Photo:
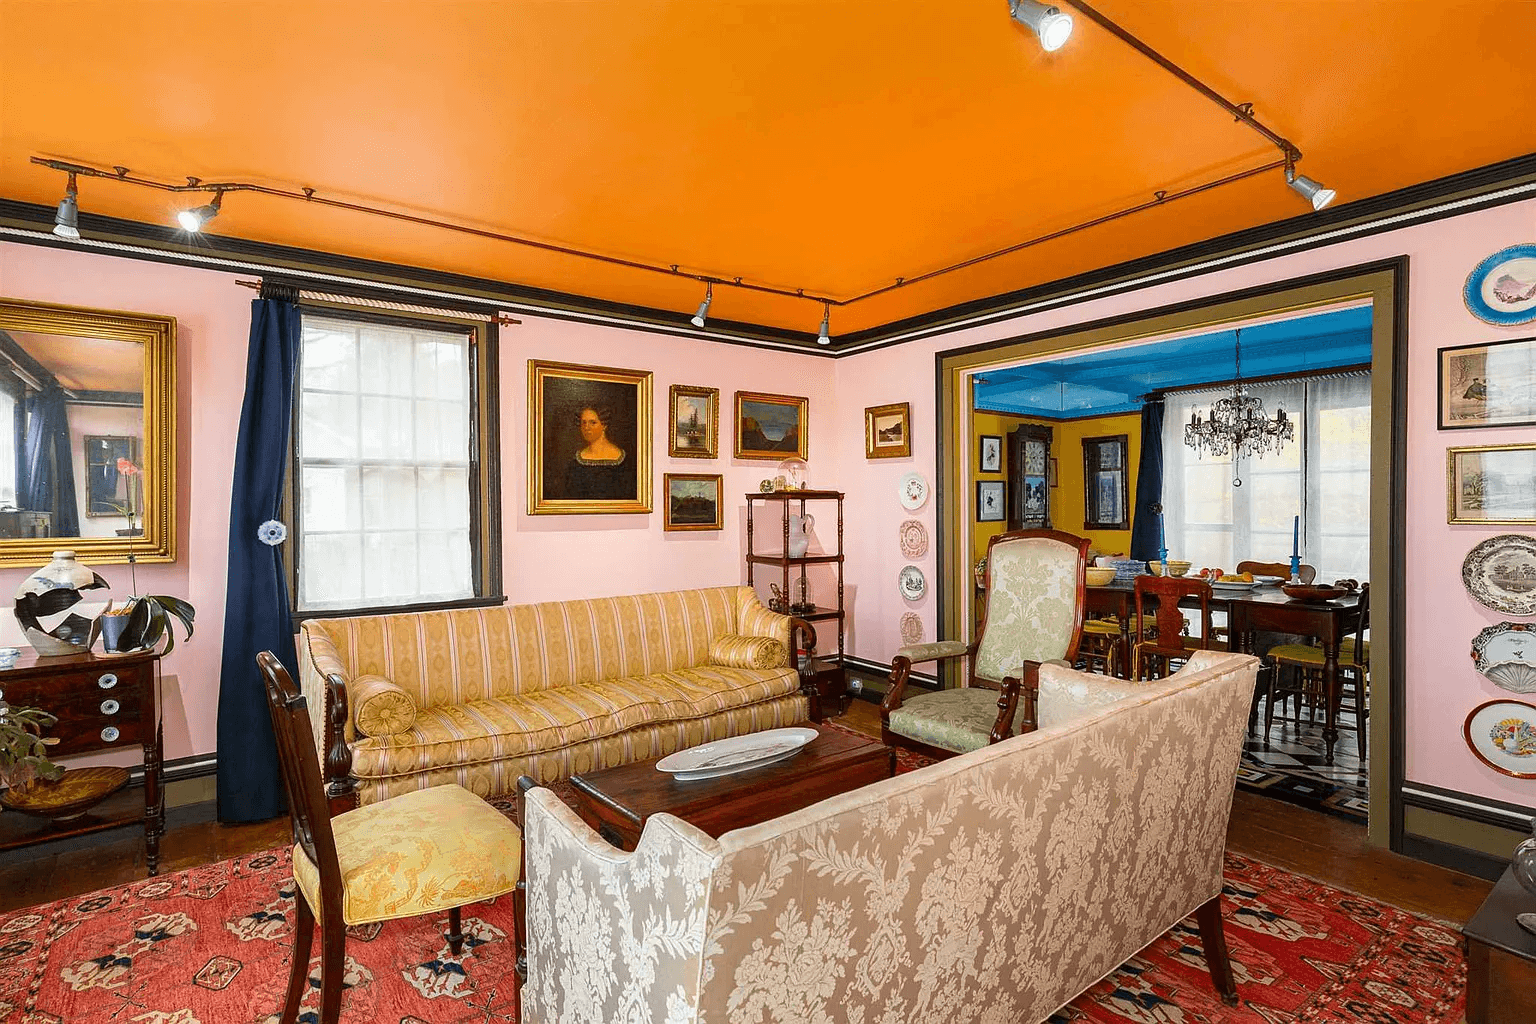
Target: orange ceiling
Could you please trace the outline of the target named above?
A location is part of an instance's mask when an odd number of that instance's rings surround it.
[[[310,0],[0,0],[0,196],[52,205],[62,192],[62,176],[27,163],[32,154],[129,167],[146,176],[247,180],[296,187],[702,272],[844,297],[1275,158],[1273,147],[1083,17],[1065,49],[1046,55],[1000,0]],[[1105,13],[1257,115],[1305,151],[1302,171],[1340,190],[1341,203],[1536,151],[1536,120],[1528,116],[1536,4],[1527,0],[1099,0]],[[215,232],[443,270],[687,312],[700,298],[698,284],[270,197],[230,195]],[[834,311],[834,335],[1046,281],[1306,211],[1276,172]],[[81,210],[164,223],[187,198],[82,179]],[[813,331],[821,311],[810,303],[718,288],[714,316]]]

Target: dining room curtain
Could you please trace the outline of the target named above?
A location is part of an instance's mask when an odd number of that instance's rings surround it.
[[[1131,559],[1150,560],[1159,558],[1161,543],[1159,516],[1162,508],[1164,451],[1162,441],[1164,425],[1165,402],[1161,396],[1145,400],[1141,412],[1141,444],[1136,486],[1136,497],[1129,554]]]
[[[287,581],[280,545],[267,543],[258,533],[266,522],[278,520],[290,440],[293,396],[301,333],[301,320],[296,291],[264,282],[260,298],[253,301],[245,389],[237,440],[231,499],[227,583],[217,725],[217,811],[220,822],[262,821],[285,813],[286,802],[264,684],[255,660],[259,651],[272,650],[295,679],[298,673]]]
[[[1364,582],[1369,576],[1370,436],[1370,378],[1368,372],[1248,386],[1248,392],[1263,401],[1268,417],[1281,407],[1295,423],[1295,441],[1261,458],[1199,457],[1184,444],[1182,426],[1196,409],[1206,418],[1214,401],[1231,394],[1230,389],[1182,392],[1166,396],[1169,426],[1163,438],[1164,522],[1170,558],[1187,558],[1196,566],[1232,569],[1242,560],[1289,562],[1294,517],[1301,516],[1301,561],[1316,568],[1319,581],[1350,577]]]
[[[77,537],[80,530],[65,392],[56,384],[51,384],[27,399],[27,426],[19,478],[18,507],[51,513],[51,535],[55,537]]]

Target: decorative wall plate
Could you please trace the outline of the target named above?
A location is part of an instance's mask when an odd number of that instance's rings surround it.
[[[1525,616],[1536,615],[1536,537],[1519,534],[1505,534],[1485,539],[1470,551],[1464,560],[1462,572],[1464,586],[1475,599],[1491,609],[1508,614]]]
[[[1483,629],[1472,642],[1471,656],[1478,671],[1503,689],[1519,693],[1536,693],[1536,624],[1503,622]]]
[[[1495,325],[1512,326],[1536,321],[1536,244],[1520,244],[1503,249],[1484,260],[1470,273],[1464,288],[1464,300],[1470,312],[1480,319]]]
[[[928,485],[925,479],[919,472],[909,472],[900,479],[898,487],[898,493],[902,506],[909,511],[914,511],[922,507],[928,499]]]
[[[1465,741],[1479,760],[1496,771],[1513,777],[1536,779],[1536,706],[1522,701],[1504,699],[1486,702],[1468,714],[1464,727]]]
[[[900,619],[900,636],[903,644],[908,646],[922,643],[924,634],[922,619],[916,612],[905,612]]]
[[[908,601],[916,601],[923,597],[926,591],[926,579],[921,569],[915,565],[907,565],[900,570],[898,580],[899,588],[904,599]]]
[[[928,548],[928,536],[925,526],[919,521],[909,519],[902,522],[899,528],[901,552],[904,558],[913,559],[921,558],[926,552]]]

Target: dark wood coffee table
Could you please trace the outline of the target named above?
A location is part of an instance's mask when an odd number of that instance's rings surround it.
[[[821,734],[791,758],[764,767],[710,779],[681,782],[655,768],[659,758],[572,777],[570,781],[577,794],[577,810],[583,819],[614,846],[633,851],[648,816],[662,812],[673,814],[715,837],[731,830],[765,821],[895,774],[895,750],[873,740],[838,730],[812,726]]]
[[[1529,1024],[1536,1012],[1536,936],[1525,931],[1516,923],[1516,914],[1536,912],[1536,896],[1525,891],[1514,878],[1513,868],[1508,868],[1479,910],[1462,929],[1467,945],[1468,986],[1466,1001],[1466,1024]]]

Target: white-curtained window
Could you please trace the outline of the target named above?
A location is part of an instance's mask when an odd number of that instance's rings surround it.
[[[1198,457],[1184,442],[1184,426],[1197,408],[1204,418],[1214,402],[1231,389],[1173,393],[1165,399],[1163,506],[1168,556],[1230,571],[1242,560],[1289,562],[1294,516],[1301,516],[1301,561],[1316,567],[1319,582],[1347,577],[1365,581],[1369,574],[1370,434],[1371,395],[1369,373],[1353,375],[1247,386],[1250,393],[1262,399],[1270,417],[1280,407],[1296,422],[1296,437],[1279,452],[1234,463],[1233,458]]]

